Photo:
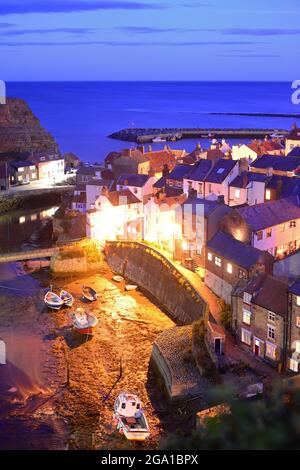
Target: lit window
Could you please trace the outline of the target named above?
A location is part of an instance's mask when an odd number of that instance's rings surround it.
[[[251,294],[250,294],[246,292],[244,292],[243,297],[243,301],[248,304],[252,303],[251,302],[252,297]]]
[[[231,274],[232,274],[233,268],[232,269],[232,264],[231,263],[227,263],[227,272]]]
[[[259,241],[263,239],[263,231],[259,231],[256,233],[257,239]]]
[[[267,333],[268,339],[275,340],[275,327],[270,325],[268,325],[268,335]]]
[[[300,316],[297,316],[296,319],[296,325],[299,329],[300,327]]]
[[[244,270],[240,269],[239,268],[238,277],[241,279],[243,279],[247,277],[246,272]]]
[[[219,267],[221,267],[221,258],[217,257],[215,257],[215,265]]]
[[[291,221],[290,222],[290,228],[295,228],[296,226],[296,222],[297,221],[293,220]]]
[[[212,253],[208,252],[208,253],[207,257],[209,261],[212,261]]]
[[[272,228],[267,228],[266,233],[266,237],[269,238],[272,236]]]
[[[268,320],[272,322],[275,322],[276,318],[276,314],[272,312],[268,312]]]
[[[267,188],[265,196],[266,200],[270,200],[271,198],[271,191],[268,189]]]
[[[266,343],[266,348],[265,353],[267,357],[273,360],[277,360],[276,359],[277,346],[271,343],[267,342]]]
[[[299,306],[300,306],[300,296],[297,296],[296,299],[296,305]]]
[[[24,167],[19,167],[18,171],[20,172],[24,172]]]
[[[295,349],[297,353],[300,353],[300,341],[296,341],[295,344]]]
[[[236,189],[235,192],[235,198],[238,199],[240,198],[240,189]]]
[[[290,360],[289,369],[293,371],[298,373],[299,366],[299,362],[297,360],[291,359]]]
[[[247,331],[249,330],[242,329],[241,332],[241,341],[246,344],[249,345],[251,345],[251,332]]]
[[[25,219],[26,221],[25,216],[21,216],[19,219],[19,224],[21,224],[25,223]]]
[[[243,308],[243,323],[244,323],[248,325],[250,325],[251,321],[251,312],[247,310],[244,310]]]
[[[280,232],[284,232],[285,230],[285,224],[280,224],[280,228],[279,226]]]
[[[202,183],[199,183],[199,185],[198,190],[199,194],[203,194],[203,187]]]

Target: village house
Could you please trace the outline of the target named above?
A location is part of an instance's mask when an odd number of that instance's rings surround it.
[[[153,192],[159,197],[173,197],[178,196],[183,193],[183,180],[185,175],[189,172],[192,167],[191,165],[179,164],[170,172],[167,165],[164,166],[162,173],[162,177],[157,180],[153,185]]]
[[[97,197],[101,195],[104,189],[105,190],[112,191],[116,189],[114,182],[112,179],[111,179],[94,178],[89,180],[89,182],[85,184],[86,192],[86,204],[87,210],[91,208],[95,203]]]
[[[119,177],[116,183],[116,189],[118,190],[129,189],[139,200],[143,201],[145,196],[150,196],[153,192],[153,185],[157,180],[156,178],[148,175],[142,174],[123,174],[119,176]]]
[[[265,154],[270,154],[274,155],[281,156],[285,155],[285,150],[280,140],[275,138],[270,140],[267,138],[264,140],[254,140],[248,144],[240,144],[232,146],[232,159],[237,160],[244,159],[248,159],[249,161],[253,161],[259,157]]]
[[[300,279],[299,278],[289,287],[289,317],[288,340],[288,353],[287,368],[292,371],[296,373],[300,373],[300,306]]]
[[[150,164],[150,169],[153,173],[159,180],[163,175],[163,170],[166,165],[171,172],[177,164],[177,159],[183,158],[181,157],[185,155],[185,150],[174,150],[167,146],[162,150],[146,152],[145,155],[149,160]]]
[[[71,203],[71,209],[76,211],[78,212],[85,213],[87,209],[87,200],[86,185],[81,183],[81,184],[78,183],[75,187],[72,200]]]
[[[300,212],[299,195],[288,197],[251,206],[235,207],[230,214],[226,215],[220,223],[221,230],[230,234],[239,241],[250,245],[263,251],[267,251],[276,258],[281,258],[297,250],[300,246]]]
[[[229,185],[233,179],[237,177],[239,173],[239,164],[237,161],[226,159],[219,159],[205,178],[204,193],[204,197],[207,199],[216,200],[220,195],[224,196],[224,200],[225,204],[229,204]]]
[[[291,157],[287,158],[282,156],[267,155],[263,155],[254,161],[250,166],[250,171],[257,173],[267,174],[268,176],[273,175],[278,175],[291,177],[296,176],[300,177],[300,159],[297,157]]]
[[[99,165],[80,165],[80,166],[77,171],[76,176],[76,183],[83,184],[85,184],[94,179],[100,179],[102,174],[103,166]]]
[[[286,138],[285,145],[285,152],[287,156],[295,147],[300,147],[300,130],[297,126],[295,123],[291,131]]]
[[[175,254],[175,258],[183,262],[192,269],[201,268],[203,275],[203,270],[205,266],[205,246],[208,240],[211,239],[218,230],[219,222],[224,216],[230,212],[229,206],[225,205],[223,197],[219,197],[217,200],[213,201],[201,199],[194,197],[189,197],[182,205],[177,208],[176,213],[176,225],[181,227],[180,234],[176,239]]]
[[[143,203],[128,189],[117,191],[109,191],[104,188],[102,194],[97,198],[93,207],[87,211],[87,228],[86,232],[88,237],[102,244],[107,240],[132,239],[134,240],[142,238],[143,222]]]
[[[257,249],[238,241],[226,233],[218,232],[206,243],[205,278],[205,283],[213,292],[224,300],[227,304],[231,304],[231,296],[232,290],[241,279],[248,279],[258,272],[264,272],[272,274],[273,270],[273,264],[274,260],[272,256],[268,253]]]
[[[10,182],[12,185],[17,184],[24,184],[29,183],[38,179],[38,171],[36,166],[33,162],[29,161],[17,161],[9,163],[11,168],[10,175]]]
[[[64,158],[56,154],[52,155],[41,155],[31,156],[30,159],[32,163],[32,168],[35,164],[37,171],[38,179],[47,182],[54,184],[63,180],[65,173],[65,163]]]
[[[286,347],[288,324],[288,284],[280,279],[271,276],[264,273],[261,273],[251,278],[244,286],[238,286],[232,297],[232,328],[236,336],[237,343],[249,352],[249,354],[268,362],[272,366],[282,369],[286,358]]]
[[[184,175],[183,180],[183,191],[187,194],[189,194],[191,190],[194,190],[198,198],[205,198],[205,179],[211,170],[213,166],[212,161],[204,159],[200,159],[199,161],[189,168],[189,171]]]
[[[275,175],[268,176],[264,174],[244,171],[229,184],[229,205],[232,206],[240,205],[244,204],[253,205],[295,195],[300,194],[300,178]]]
[[[176,209],[185,201],[186,197],[184,194],[173,197],[165,197],[163,198],[154,196],[150,197],[144,205],[144,231],[143,240],[154,243],[163,249],[174,255],[176,241],[179,237],[181,233],[181,225],[176,223]]]

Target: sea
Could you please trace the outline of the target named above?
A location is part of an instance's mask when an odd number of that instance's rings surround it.
[[[150,127],[252,128],[289,129],[295,121],[295,117],[246,116],[238,115],[215,115],[210,113],[243,113],[300,114],[300,106],[292,103],[292,91],[291,82],[206,82],[202,81],[136,82],[7,82],[7,96],[21,98],[27,101],[33,112],[40,120],[42,125],[54,136],[62,152],[74,152],[84,162],[102,162],[107,154],[112,151],[130,147],[135,144],[111,139],[110,134],[123,128]],[[172,143],[172,147],[193,151],[199,139],[188,139]],[[165,145],[160,143],[151,146],[158,149]],[[210,142],[202,141],[204,147],[208,146]],[[296,120],[300,127],[300,120]]]

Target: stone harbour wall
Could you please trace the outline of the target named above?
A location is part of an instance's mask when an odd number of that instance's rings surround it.
[[[138,242],[125,242],[108,242],[106,246],[106,254],[108,263],[115,272],[127,278],[153,296],[178,324],[184,325],[189,324],[202,317],[205,311],[206,305],[204,301],[186,278],[177,269],[175,265],[154,248]]]

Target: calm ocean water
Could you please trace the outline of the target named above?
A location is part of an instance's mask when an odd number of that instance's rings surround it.
[[[130,144],[109,139],[107,135],[122,128],[129,127],[250,127],[290,128],[295,119],[291,118],[240,116],[218,116],[208,114],[212,112],[292,113],[300,113],[300,106],[293,105],[291,101],[291,83],[278,82],[124,82],[16,82],[7,84],[8,96],[22,98],[27,101],[36,115],[40,118],[42,125],[48,129],[58,142],[62,151],[72,151],[85,161],[102,161],[108,152],[124,148]],[[171,145],[174,147],[192,150],[196,145],[196,140],[184,140]],[[160,143],[153,147],[161,147]]]

